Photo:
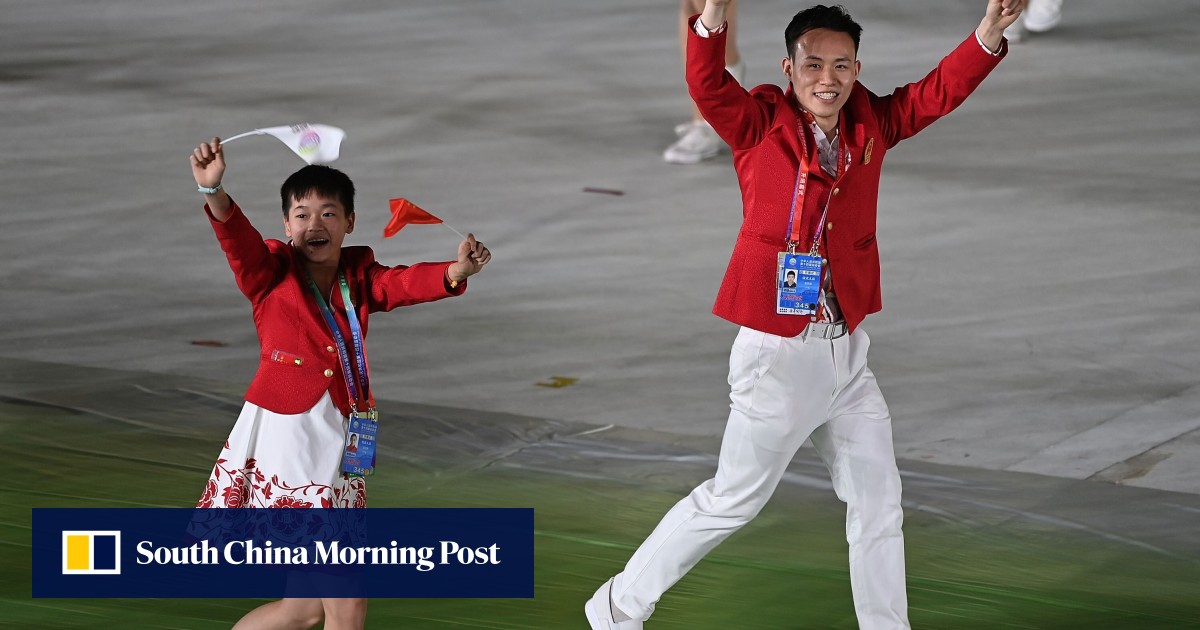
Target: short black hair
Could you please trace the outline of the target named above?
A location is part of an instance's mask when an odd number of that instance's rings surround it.
[[[789,58],[794,58],[796,45],[799,38],[811,30],[823,28],[848,34],[853,40],[855,52],[857,55],[862,31],[862,27],[853,20],[845,8],[841,6],[835,6],[815,5],[796,14],[785,29],[785,44]]]
[[[341,171],[325,165],[307,165],[289,176],[282,185],[280,191],[283,215],[286,217],[292,203],[301,199],[315,192],[324,196],[338,199],[349,217],[354,211],[354,203],[355,187],[350,178]]]

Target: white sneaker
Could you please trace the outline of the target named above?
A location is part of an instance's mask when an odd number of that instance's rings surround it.
[[[627,620],[619,623],[614,621],[611,609],[611,586],[614,579],[610,579],[602,585],[585,605],[585,614],[592,630],[642,630],[644,626],[642,621],[634,619]]]
[[[681,137],[664,151],[663,157],[666,162],[677,164],[695,164],[718,155],[725,145],[712,127],[706,122],[701,121],[682,124],[676,127],[676,133]]]
[[[1024,28],[1031,32],[1040,33],[1049,31],[1058,26],[1061,21],[1061,14],[1062,0],[1030,0],[1023,16]]]

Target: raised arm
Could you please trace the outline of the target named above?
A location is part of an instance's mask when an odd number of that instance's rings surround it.
[[[689,93],[704,118],[734,150],[753,147],[761,141],[770,125],[772,113],[768,104],[747,92],[725,69],[725,47],[727,34],[724,28],[729,0],[707,0],[703,11],[697,19],[701,30],[707,37],[696,33],[696,20],[688,24],[687,58],[685,71]]]
[[[732,0],[707,0],[700,18],[703,25],[710,31],[718,28],[727,21],[727,17],[726,13]]]
[[[469,233],[458,247],[456,260],[437,263],[418,263],[408,267],[404,266],[387,267],[376,262],[372,253],[365,248],[352,248],[358,251],[364,251],[367,256],[366,276],[369,288],[369,308],[372,312],[391,310],[396,307],[428,302],[462,294],[466,289],[467,278],[480,272],[492,258],[490,250]]]
[[[896,89],[892,94],[881,98],[872,96],[872,105],[879,120],[883,138],[889,147],[917,133],[938,119],[954,110],[976,89],[1008,52],[1003,37],[1003,30],[1016,20],[1024,6],[1025,0],[988,0],[986,11],[979,27],[948,55],[922,80]]]
[[[205,192],[206,207],[212,218],[212,226],[219,243],[226,256],[240,290],[253,302],[258,302],[278,283],[286,272],[287,258],[285,252],[272,250],[220,184],[226,165],[219,138],[214,138],[211,142],[202,143],[193,152],[190,158],[193,175],[199,188],[218,189],[214,192]],[[278,249],[286,246],[279,244]]]
[[[221,187],[221,182],[226,165],[221,144],[219,138],[214,137],[211,142],[201,143],[193,152],[190,158],[192,171],[198,188],[211,189],[217,188],[215,193],[205,193],[205,199],[209,209],[216,220],[223,223],[228,219],[232,211],[232,202],[229,196]]]

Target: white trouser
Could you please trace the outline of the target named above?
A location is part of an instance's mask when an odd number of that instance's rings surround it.
[[[612,584],[612,599],[618,608],[636,619],[648,619],[661,595],[724,539],[754,518],[771,496],[797,449],[810,437],[830,473],[837,496],[847,504],[847,534],[852,592],[859,624],[863,630],[908,628],[902,528],[901,485],[893,451],[890,414],[874,377],[866,364],[870,338],[861,329],[835,340],[785,338],[742,327],[734,343],[730,360],[731,410],[722,443],[716,475],[677,503],[638,549]]]

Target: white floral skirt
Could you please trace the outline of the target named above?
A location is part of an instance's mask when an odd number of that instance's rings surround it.
[[[222,507],[231,508],[254,507],[338,507],[361,508],[366,506],[365,480],[361,477],[351,477],[340,471],[348,420],[338,410],[327,393],[306,413],[292,415],[278,414],[246,402],[218,458],[198,504],[199,508]]]

